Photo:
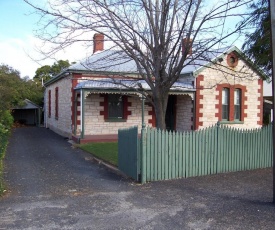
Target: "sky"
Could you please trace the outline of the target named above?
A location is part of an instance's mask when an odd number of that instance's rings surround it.
[[[69,60],[69,62],[76,62],[90,54],[84,47],[76,46],[68,48],[64,51],[59,53],[52,59],[41,60],[41,56],[36,47],[41,46],[41,41],[35,37],[34,32],[38,27],[39,16],[34,13],[34,9],[22,0],[0,0],[0,26],[1,30],[0,37],[0,64],[7,64],[20,72],[22,78],[27,76],[33,79],[36,69],[44,65],[52,65],[57,60]],[[240,48],[240,44],[236,46]],[[39,0],[41,3],[43,0]]]
[[[26,76],[33,79],[36,69],[44,65],[52,65],[55,61],[60,59],[67,60],[71,62],[80,60],[83,56],[81,58],[81,49],[76,51],[76,47],[69,49],[65,52],[58,54],[55,58],[57,59],[50,59],[39,61],[41,56],[35,47],[40,45],[41,43],[34,35],[34,30],[38,29],[37,23],[39,19],[39,16],[33,13],[34,9],[22,0],[0,0],[0,26],[1,30],[0,37],[0,64],[7,64],[20,72],[22,78]]]

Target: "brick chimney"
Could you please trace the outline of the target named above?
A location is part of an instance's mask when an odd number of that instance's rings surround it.
[[[93,40],[94,46],[93,53],[95,53],[95,52],[104,50],[104,35],[99,33],[95,33],[97,34],[94,34]]]
[[[192,39],[188,38],[190,39],[184,38],[182,41],[182,54],[184,54],[185,50],[188,49],[187,55],[192,55]]]

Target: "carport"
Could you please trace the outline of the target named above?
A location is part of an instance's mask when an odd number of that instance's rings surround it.
[[[40,122],[41,112],[41,108],[37,105],[31,101],[27,99],[24,100],[25,104],[22,106],[13,108],[12,114],[14,118],[14,122],[17,122],[21,124],[28,125],[39,126]]]

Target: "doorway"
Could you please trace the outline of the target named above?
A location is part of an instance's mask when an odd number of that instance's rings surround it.
[[[170,131],[174,131],[175,129],[176,113],[176,96],[174,95],[169,95],[168,100],[166,114],[165,118],[166,126],[166,130]]]

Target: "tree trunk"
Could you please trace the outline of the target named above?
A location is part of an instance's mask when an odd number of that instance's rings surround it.
[[[168,99],[168,92],[167,92],[164,90],[159,89],[155,89],[155,91],[153,94],[154,105],[156,118],[156,127],[162,130],[164,130],[166,129],[166,125],[165,118],[167,105]]]

